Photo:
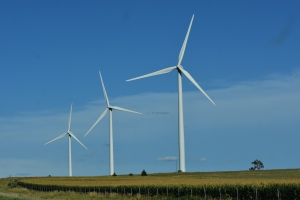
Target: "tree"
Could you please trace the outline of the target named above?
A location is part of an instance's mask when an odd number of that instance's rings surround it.
[[[147,173],[144,169],[141,174],[141,176],[147,176]]]
[[[255,159],[257,160],[255,160],[250,164],[253,164],[255,166],[250,168],[251,170],[255,170],[255,169],[259,170],[263,168],[264,168],[264,167],[263,163],[259,160]]]

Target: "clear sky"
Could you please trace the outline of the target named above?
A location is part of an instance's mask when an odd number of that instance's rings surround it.
[[[111,105],[118,106],[144,113],[141,115],[116,111],[113,116],[114,130],[115,174],[141,173],[144,168],[148,173],[161,172],[172,172],[177,170],[178,147],[177,98],[177,76],[176,72],[129,82],[125,80],[175,65],[192,15],[195,16],[182,64],[217,105],[213,106],[184,76],[183,81],[183,92],[186,156],[186,171],[211,171],[248,170],[255,159],[261,160],[267,169],[290,168],[300,168],[299,146],[300,129],[300,0],[291,0],[201,1],[196,0],[184,1],[115,1],[37,0],[21,1],[0,1],[0,145],[0,177],[17,176],[59,176],[68,175],[68,141],[66,137],[44,146],[49,141],[67,131],[68,119],[71,102],[73,106],[71,130],[88,149],[84,148],[73,140],[73,176],[109,175],[109,133],[108,114],[85,138],[84,135],[106,107],[98,72],[101,71]]]

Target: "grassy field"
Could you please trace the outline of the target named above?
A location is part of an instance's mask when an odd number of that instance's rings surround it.
[[[153,188],[155,186],[176,186],[180,187],[185,186],[194,186],[209,185],[219,187],[223,185],[238,185],[236,186],[254,185],[258,186],[272,184],[300,184],[300,169],[289,169],[285,170],[272,170],[250,171],[218,172],[206,172],[184,173],[173,173],[151,174],[147,176],[134,175],[132,176],[127,175],[111,176],[87,177],[32,177],[22,178],[14,177],[14,182],[18,180],[26,183],[30,183],[40,185],[75,186],[88,187],[105,186],[105,187],[128,186],[148,186]],[[61,192],[57,191],[49,192],[42,192],[34,191],[23,188],[10,188],[10,178],[0,179],[0,200],[5,198],[1,196],[1,193],[16,195],[9,197],[5,197],[8,199],[84,199],[142,199],[147,198],[141,196],[129,197],[131,196],[113,194],[107,195],[90,192],[86,194],[80,194],[73,192]],[[148,197],[147,199],[162,199],[164,198],[153,197]],[[223,197],[222,199],[235,199]],[[201,199],[199,198],[188,198],[191,199]]]
[[[147,176],[134,175],[132,176],[127,175],[115,176],[87,177],[48,177],[26,178],[21,178],[22,182],[46,185],[73,186],[113,186],[126,185],[124,186],[133,185],[159,185],[163,186],[186,185],[210,185],[219,184],[217,185],[226,184],[249,184],[286,183],[300,183],[300,169],[290,169],[288,170],[271,170],[249,171],[220,172],[206,172],[184,173],[173,173],[151,174]]]
[[[141,197],[137,197],[131,198],[129,196],[115,195],[117,194],[107,195],[97,194],[92,192],[87,194],[80,194],[73,192],[60,192],[56,191],[52,192],[45,192],[33,191],[23,188],[14,187],[10,187],[10,178],[3,178],[1,179],[0,180],[0,200],[46,200],[44,199],[51,200],[80,200],[84,199],[95,200],[103,200],[107,199],[112,200],[125,200],[130,199],[132,200],[141,199]]]

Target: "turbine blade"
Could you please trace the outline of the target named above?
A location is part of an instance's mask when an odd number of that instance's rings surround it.
[[[45,145],[50,143],[63,137],[67,135],[67,133],[68,132],[64,133],[56,138],[44,144]]]
[[[104,84],[100,71],[99,72],[100,78],[102,85],[102,87],[104,95],[107,105],[108,106],[109,106],[109,102],[107,94],[105,88]]]
[[[115,106],[110,106],[109,108],[122,111],[129,112],[137,114],[143,114],[135,111],[130,110]]]
[[[181,68],[180,67],[180,71],[194,84],[207,98],[215,105],[215,104],[211,99],[205,92],[198,84],[188,72]]]
[[[94,124],[84,136],[85,137],[95,126],[100,120],[104,117],[108,110],[108,108],[105,109],[105,110],[100,116]]]
[[[72,103],[71,106],[69,119],[68,128],[68,132],[70,132],[71,119],[72,111]]]
[[[76,137],[73,133],[69,133],[71,136],[72,137],[80,144],[86,149],[88,150]]]
[[[193,22],[194,16],[193,14],[188,30],[186,36],[181,49],[179,56],[178,65],[181,65],[181,62],[184,55],[185,50],[189,35],[192,24]]]
[[[174,67],[170,67],[154,72],[144,75],[130,79],[126,80],[127,81],[131,81],[144,78],[157,75],[161,75],[162,74],[171,72],[172,70],[176,69],[176,66],[172,66]]]

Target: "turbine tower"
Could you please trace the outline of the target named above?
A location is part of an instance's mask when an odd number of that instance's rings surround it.
[[[162,74],[168,73],[176,69],[178,73],[178,123],[178,127],[179,149],[179,155],[180,169],[183,173],[184,172],[186,171],[185,164],[185,150],[184,133],[184,129],[183,110],[182,89],[182,74],[186,76],[186,78],[190,80],[205,96],[206,97],[215,105],[215,104],[193,78],[186,70],[184,70],[182,65],[181,64],[184,54],[189,35],[192,24],[193,22],[194,16],[193,14],[190,24],[185,38],[180,52],[179,54],[178,63],[176,66],[169,67],[155,72],[144,75],[134,78],[125,81],[131,81],[139,79]]]
[[[110,140],[109,144],[110,148],[110,175],[112,175],[115,173],[114,168],[114,158],[113,139],[113,135],[112,114],[112,110],[116,110],[129,112],[139,114],[143,114],[138,112],[130,110],[115,106],[111,106],[109,103],[108,97],[106,92],[102,77],[100,71],[99,72],[100,80],[101,80],[104,97],[106,101],[107,107],[104,111],[100,116],[89,130],[85,135],[86,136],[98,123],[106,114],[109,109],[109,136]]]
[[[48,142],[43,145],[46,145],[54,141],[64,137],[64,136],[68,135],[69,137],[69,176],[72,176],[72,160],[71,143],[71,138],[73,138],[86,149],[87,149],[75,136],[70,130],[71,121],[72,109],[72,103],[71,106],[70,115],[69,117],[68,130],[67,132]]]

